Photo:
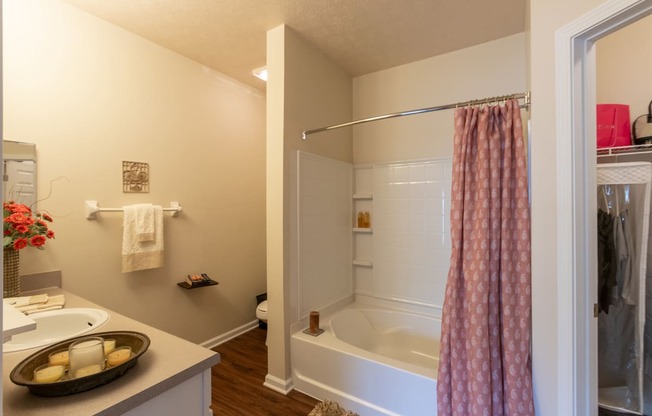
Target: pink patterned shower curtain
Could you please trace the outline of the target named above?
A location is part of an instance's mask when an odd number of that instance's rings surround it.
[[[509,100],[503,105],[460,108],[455,110],[455,121],[451,218],[452,252],[442,316],[441,348],[437,389],[438,416],[517,416],[534,415],[530,351],[531,331],[530,222],[526,157],[518,100]]]

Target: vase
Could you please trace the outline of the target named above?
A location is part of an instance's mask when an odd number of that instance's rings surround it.
[[[20,286],[19,263],[19,250],[7,249],[9,250],[3,250],[3,298],[12,297],[16,297],[20,295]]]

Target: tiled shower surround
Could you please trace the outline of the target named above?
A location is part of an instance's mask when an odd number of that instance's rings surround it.
[[[292,281],[296,298],[294,322],[305,318],[311,310],[319,310],[353,295],[367,296],[380,301],[396,301],[405,306],[412,305],[427,313],[440,316],[450,258],[450,203],[451,159],[438,159],[363,165],[354,165],[300,152],[297,158],[296,228],[293,238],[296,243],[296,266]],[[357,229],[357,214],[360,210],[370,212],[371,228]]]
[[[373,260],[373,274],[370,281],[368,274],[356,279],[356,294],[363,294],[387,299],[407,301],[434,307],[439,311],[443,302],[447,274],[450,261],[450,221],[449,216],[450,204],[451,160],[429,160],[427,161],[384,164],[373,165],[373,206],[375,221],[373,228],[374,255]]]

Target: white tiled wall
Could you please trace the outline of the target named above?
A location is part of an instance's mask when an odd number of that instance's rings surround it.
[[[299,152],[296,169],[297,176],[296,211],[293,242],[295,262],[292,268],[293,282],[293,323],[304,319],[311,310],[319,310],[355,294],[385,300],[408,302],[426,312],[438,315],[443,302],[450,257],[450,223],[449,219],[451,171],[451,159],[435,159],[411,162],[352,166],[347,163]],[[355,232],[357,211],[368,211],[371,215],[371,232]],[[363,196],[352,200],[352,195]]]
[[[297,196],[298,208],[297,246],[298,258],[298,319],[303,319],[312,310],[318,310],[353,294],[351,227],[352,166],[346,163],[305,153],[299,151],[298,162],[298,192]]]
[[[356,287],[356,292],[387,299],[402,300],[439,308],[443,303],[446,279],[450,260],[450,224],[449,217],[450,201],[451,163],[450,159],[374,165],[374,210],[373,233],[374,257],[372,282],[364,278],[358,279],[360,285]]]

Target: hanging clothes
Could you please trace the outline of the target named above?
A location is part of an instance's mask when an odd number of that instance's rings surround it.
[[[598,164],[597,181],[598,185],[597,240],[597,290],[598,304],[600,312],[597,320],[598,334],[598,403],[600,407],[637,414],[648,413],[643,411],[644,385],[643,335],[645,319],[645,264],[649,226],[650,189],[652,182],[652,165],[648,163],[626,163]]]
[[[623,299],[628,305],[637,305],[639,293],[638,276],[633,272],[634,254],[634,240],[629,211],[630,186],[626,184],[618,185],[601,185],[598,189],[598,200],[599,204],[597,225],[598,243],[598,304],[600,312],[609,313],[609,305],[619,304],[619,299]]]
[[[609,212],[599,209],[598,214],[598,302],[599,310],[608,313],[611,302],[611,294],[613,287],[617,285],[617,263],[615,242],[614,235],[614,217]]]
[[[614,238],[616,250],[617,267],[616,268],[616,279],[618,283],[620,297],[629,305],[637,305],[639,293],[638,277],[632,270],[634,255],[633,235],[629,218],[629,212],[626,208],[618,214],[616,218],[616,224],[614,228],[615,233]]]

